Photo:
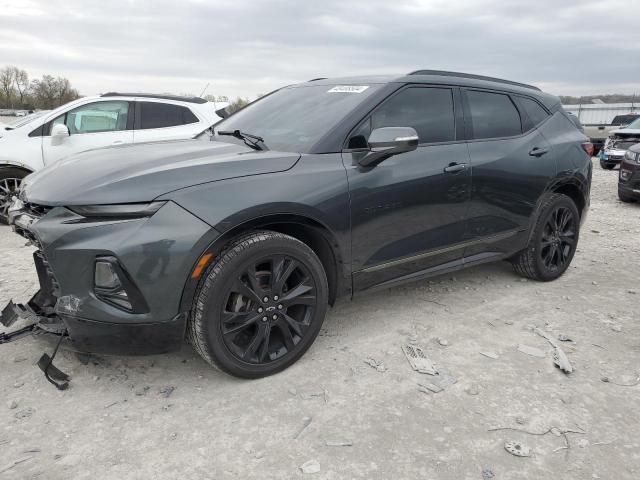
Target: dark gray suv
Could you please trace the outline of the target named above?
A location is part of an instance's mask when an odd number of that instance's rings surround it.
[[[41,290],[27,305],[7,305],[1,320],[8,326],[19,316],[31,318],[35,328],[53,332],[80,351],[131,354],[166,352],[180,347],[186,336],[206,361],[233,375],[251,378],[277,373],[300,358],[317,336],[328,308],[335,299],[492,261],[509,260],[520,275],[541,281],[554,280],[566,270],[576,250],[581,225],[589,205],[592,146],[563,110],[558,99],[531,86],[498,79],[440,71],[419,71],[406,75],[313,80],[277,90],[215,125],[195,139],[101,149],[77,155],[28,177],[10,215],[15,231],[33,242]]]

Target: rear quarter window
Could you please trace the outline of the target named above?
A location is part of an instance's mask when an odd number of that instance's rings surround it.
[[[154,102],[139,102],[140,118],[137,129],[150,129],[170,127],[184,125],[198,122],[198,119],[191,110],[184,106]]]
[[[515,97],[515,100],[520,108],[528,118],[530,123],[525,130],[529,130],[543,122],[548,118],[549,114],[539,103],[531,99],[523,97]]]

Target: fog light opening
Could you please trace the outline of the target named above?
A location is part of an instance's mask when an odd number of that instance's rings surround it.
[[[119,264],[115,257],[105,257],[96,259],[94,271],[94,291],[97,298],[111,305],[127,311],[141,313],[149,311],[147,305],[139,291]]]

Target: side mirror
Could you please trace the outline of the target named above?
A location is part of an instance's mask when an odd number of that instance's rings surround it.
[[[69,130],[67,126],[63,124],[57,124],[52,127],[51,134],[51,144],[55,146],[55,145],[59,145],[64,142],[64,141],[70,134]]]
[[[365,167],[370,167],[378,164],[391,156],[416,150],[419,143],[419,137],[415,129],[411,127],[384,127],[375,129],[371,133],[368,140],[368,145],[370,150],[363,158],[358,161],[358,164]]]

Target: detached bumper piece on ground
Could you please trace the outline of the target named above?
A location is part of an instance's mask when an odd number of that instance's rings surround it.
[[[61,390],[68,388],[70,377],[53,365],[53,361],[63,340],[67,337],[66,329],[63,324],[56,316],[51,314],[45,315],[38,314],[43,312],[37,312],[35,302],[41,294],[39,291],[27,305],[16,304],[11,301],[5,307],[0,315],[0,323],[6,327],[11,327],[19,318],[34,322],[27,326],[9,333],[0,333],[0,344],[9,343],[34,334],[48,334],[58,336],[57,344],[51,356],[43,354],[37,363],[39,367],[43,372],[47,380]]]

